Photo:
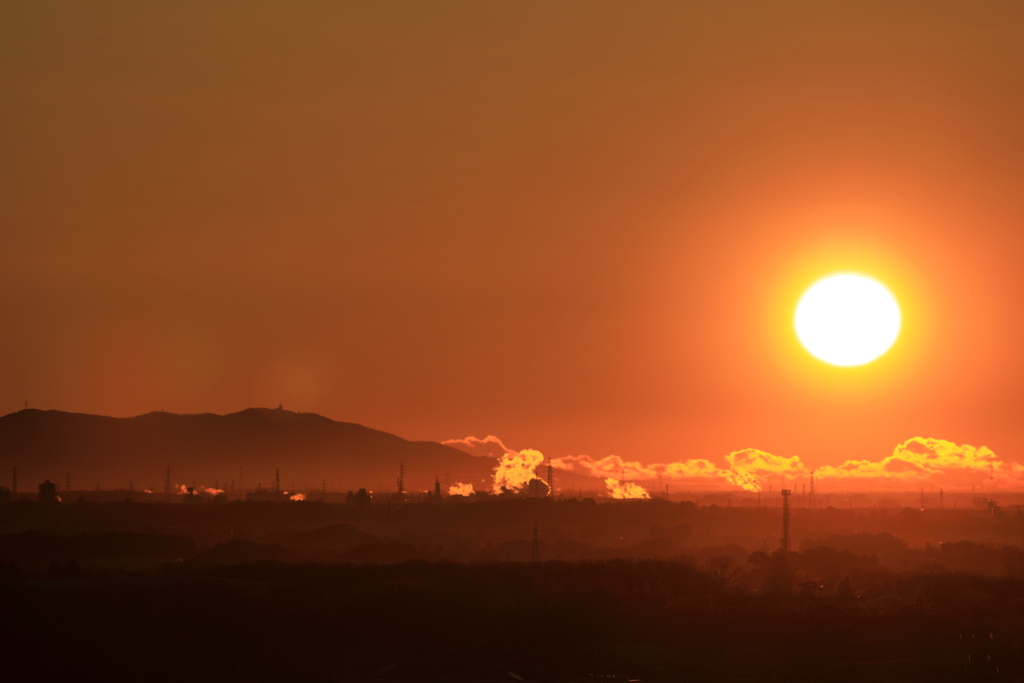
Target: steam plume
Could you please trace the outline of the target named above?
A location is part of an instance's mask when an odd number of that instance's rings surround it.
[[[200,485],[194,488],[190,494],[189,489],[186,485],[178,485],[178,495],[202,495],[214,496],[225,493],[223,489],[213,488]],[[146,491],[150,493],[152,491]]]
[[[472,483],[457,483],[449,487],[448,492],[449,495],[455,495],[468,496],[475,493]]]
[[[893,454],[879,461],[859,460],[849,460],[837,467],[823,467],[818,470],[819,476],[842,479],[866,478],[881,481],[908,483],[930,482],[950,488],[964,487],[985,482],[1014,486],[1024,485],[1024,466],[1014,462],[1001,461],[990,448],[960,445],[940,439],[913,437],[895,447]]]
[[[494,477],[493,492],[497,494],[508,492],[522,492],[532,479],[537,479],[534,469],[544,462],[544,455],[539,451],[531,449],[525,449],[519,452],[506,452],[499,458]]]
[[[505,446],[499,438],[493,435],[489,435],[482,439],[472,436],[468,436],[462,439],[453,439],[441,442],[445,445],[451,446],[470,454],[479,457],[499,457],[503,454],[508,454],[515,455],[517,452]]]
[[[841,480],[844,488],[934,485],[952,489],[985,483],[1010,487],[1024,487],[1024,466],[1014,462],[1003,461],[987,447],[978,447],[932,438],[914,437],[896,446],[892,454],[880,460],[849,460],[838,466],[824,466],[813,471],[818,481]],[[614,481],[663,479],[688,481],[691,485],[712,484],[717,480],[751,492],[764,490],[772,480],[781,484],[794,478],[809,476],[812,471],[798,456],[784,457],[757,449],[748,448],[725,455],[726,467],[719,467],[707,459],[691,459],[667,463],[642,464],[613,455],[598,459],[584,455],[555,458],[550,462],[554,467],[574,473]]]
[[[616,499],[649,499],[650,495],[643,487],[631,482],[621,482],[613,478],[606,478],[605,482],[609,496]]]

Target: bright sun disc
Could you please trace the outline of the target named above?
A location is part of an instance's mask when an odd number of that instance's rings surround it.
[[[893,296],[879,283],[866,277],[854,275],[836,275],[817,282],[804,295],[796,308],[795,323],[797,336],[810,353],[823,361],[840,366],[852,366],[864,364],[878,357],[892,345],[899,332],[901,321],[899,308]]]

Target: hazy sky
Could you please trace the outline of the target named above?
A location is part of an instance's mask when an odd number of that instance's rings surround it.
[[[1024,461],[1024,4],[1017,2],[547,2],[49,3],[36,1],[0,4],[0,414],[29,406],[125,416],[156,410],[221,413],[278,403],[422,440],[496,434],[514,448],[535,447],[552,456],[617,454],[643,460],[708,457],[751,446],[821,465],[856,456],[879,458],[913,435],[988,446],[1007,459]],[[905,331],[890,354],[855,370],[828,367],[800,350],[790,325],[797,297],[815,278],[851,269],[884,281],[903,306]]]

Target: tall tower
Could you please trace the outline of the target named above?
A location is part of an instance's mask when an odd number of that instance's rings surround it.
[[[815,484],[814,471],[812,470],[810,477],[810,497],[809,499],[810,507],[816,507],[815,496]]]
[[[547,466],[547,475],[548,495],[552,497],[554,496],[553,481],[553,467],[549,458]]]
[[[531,555],[531,562],[540,562],[539,541],[538,526],[536,522],[535,522]]]
[[[784,552],[788,553],[791,544],[790,537],[790,518],[789,499],[791,491],[787,489],[782,489],[783,525],[783,531],[781,545]]]
[[[439,480],[439,476],[436,476],[435,481],[434,495],[437,499],[441,499],[441,485]]]
[[[404,494],[404,474],[405,470],[404,463],[400,463],[400,470],[399,475],[397,479],[397,493],[400,495]]]

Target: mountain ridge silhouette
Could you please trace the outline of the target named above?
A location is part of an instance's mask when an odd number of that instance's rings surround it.
[[[224,415],[211,413],[179,414],[157,411],[125,418],[50,410],[26,409],[0,417],[0,467],[18,467],[20,492],[34,491],[37,484],[47,478],[64,486],[69,473],[72,490],[126,487],[131,480],[137,490],[146,486],[163,491],[166,467],[171,466],[171,484],[231,485],[248,490],[260,482],[265,489],[273,482],[274,470],[280,468],[283,487],[319,487],[323,481],[339,490],[362,487],[395,491],[400,462],[406,464],[405,490],[430,490],[437,476],[454,481],[473,481],[479,489],[490,477],[495,463],[435,442],[407,440],[395,435],[354,423],[336,421],[318,414],[267,408],[251,408]]]

